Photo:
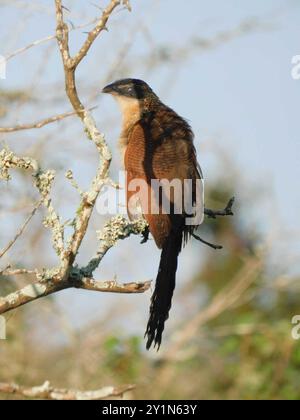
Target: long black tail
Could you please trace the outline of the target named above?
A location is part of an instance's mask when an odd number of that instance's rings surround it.
[[[154,348],[157,346],[158,351],[161,344],[165,321],[169,318],[169,311],[171,307],[173,293],[175,288],[176,280],[176,275],[178,256],[181,250],[182,244],[182,233],[177,233],[171,232],[162,250],[159,268],[156,280],[155,289],[151,299],[150,315],[145,334],[147,338],[146,348],[149,349],[154,341]]]

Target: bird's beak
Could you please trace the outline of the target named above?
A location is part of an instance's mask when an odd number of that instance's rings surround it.
[[[111,84],[110,84],[106,86],[102,89],[102,93],[106,93],[110,94],[117,93],[117,91],[116,87],[114,83],[113,83]]]

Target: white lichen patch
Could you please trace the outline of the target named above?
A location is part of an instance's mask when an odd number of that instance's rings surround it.
[[[72,170],[68,170],[65,174],[65,177],[70,180],[73,180],[74,179]]]
[[[42,282],[45,282],[50,280],[59,275],[60,269],[58,268],[46,269],[44,268],[43,270],[37,273],[37,279]]]
[[[19,157],[14,154],[7,146],[1,150],[0,155],[0,180],[5,180],[7,181],[11,179],[9,173],[9,169],[14,168],[18,168],[27,170],[30,169],[35,172],[38,172],[39,167],[37,161],[29,157]]]
[[[10,180],[10,176],[8,171],[11,165],[12,160],[14,156],[12,152],[7,148],[5,148],[1,150],[0,155],[0,179],[2,180],[6,180],[6,181]]]
[[[80,392],[76,392],[76,399],[79,400],[98,400],[102,398],[104,398],[108,396],[113,395],[114,389],[112,386],[108,386],[99,390],[93,391]]]
[[[87,137],[93,141],[100,150],[101,148],[101,154],[105,160],[110,160],[111,158],[111,153],[108,147],[107,146],[104,135],[98,130],[94,119],[90,113],[91,112],[85,111],[83,121],[85,128],[85,130]]]
[[[120,215],[117,215],[108,222],[104,226],[103,230],[97,232],[99,240],[104,241],[107,246],[114,246],[119,239],[123,239],[127,237],[131,234],[139,234],[143,232],[148,225],[146,220],[142,218],[137,220],[133,222],[129,222],[127,219]]]
[[[43,197],[47,197],[49,195],[55,176],[55,171],[53,170],[47,170],[49,171],[39,173],[36,177],[36,179],[35,183],[40,193]]]
[[[9,295],[5,297],[5,301],[10,305],[15,305],[15,304],[17,301],[18,297],[18,293],[13,293],[9,294]],[[0,298],[0,303],[1,301],[4,298]]]

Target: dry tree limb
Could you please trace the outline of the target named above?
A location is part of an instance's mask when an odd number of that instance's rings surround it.
[[[143,293],[149,289],[152,281],[148,281],[139,283],[131,283],[119,284],[114,281],[98,281],[91,278],[82,277],[81,279],[76,278],[74,279],[70,278],[63,283],[59,278],[54,276],[52,279],[47,279],[47,281],[42,280],[28,285],[4,297],[0,297],[0,315],[31,302],[69,288],[75,288],[99,292],[122,293],[122,294]]]
[[[95,257],[89,262],[87,266],[82,268],[74,267],[70,267],[66,279],[61,278],[61,268],[49,270],[41,273],[36,272],[37,282],[28,285],[6,296],[0,298],[0,315],[21,306],[36,300],[69,288],[75,288],[100,292],[123,293],[142,293],[150,289],[151,281],[136,283],[119,284],[115,281],[97,281],[92,278],[92,274],[98,266],[108,250],[114,246],[119,239],[124,239],[128,237],[132,234],[142,234],[145,227],[145,220],[138,220],[132,223],[128,221],[120,216],[116,216],[109,221],[98,235],[101,242],[99,249]]]
[[[55,122],[60,121],[70,116],[73,116],[77,114],[74,110],[69,112],[63,113],[43,119],[33,123],[21,124],[11,127],[0,127],[0,133],[8,133],[37,128],[41,128],[47,125]],[[96,108],[94,107],[89,110]]]
[[[205,208],[204,210],[204,214],[210,218],[215,218],[219,216],[231,216],[233,215],[232,208],[233,205],[235,200],[235,197],[232,197],[228,202],[226,206],[223,210],[214,210]]]
[[[0,258],[2,258],[5,253],[11,248],[22,234],[29,223],[42,203],[41,199],[34,207],[33,209],[21,227],[13,239],[1,250],[0,251]]]
[[[233,216],[232,207],[235,200],[233,196],[228,202],[226,206],[223,210],[214,210],[205,208],[204,210],[204,214],[210,218],[216,218],[219,216]],[[201,242],[206,245],[216,250],[217,250],[224,248],[220,245],[214,244],[210,242],[205,240],[198,235],[194,233],[192,233],[192,235],[196,240]]]
[[[121,4],[121,0],[112,0],[97,21],[95,28],[89,33],[85,42],[73,59],[70,54],[68,37],[70,32],[63,18],[63,8],[61,0],[55,0],[56,14],[56,36],[62,59],[65,77],[66,92],[75,112],[81,118],[87,138],[92,140],[98,151],[100,160],[98,169],[89,189],[82,193],[80,204],[73,223],[74,231],[66,245],[64,239],[64,226],[52,205],[50,193],[55,174],[54,171],[41,171],[38,164],[34,159],[17,157],[14,153],[7,149],[3,149],[0,153],[0,178],[10,180],[9,170],[16,167],[34,171],[34,182],[40,193],[42,201],[48,212],[44,225],[52,230],[52,241],[55,250],[60,259],[60,266],[40,273],[35,273],[38,281],[12,293],[5,297],[0,297],[0,313],[6,312],[37,299],[68,288],[73,287],[97,291],[123,293],[142,293],[150,287],[149,282],[120,285],[115,282],[96,282],[93,278],[93,272],[98,266],[106,252],[115,244],[118,239],[123,239],[132,234],[141,233],[145,227],[143,223],[132,223],[116,218],[107,223],[100,238],[101,244],[96,256],[83,269],[74,265],[75,259],[87,229],[98,196],[102,188],[108,181],[108,172],[111,160],[111,153],[106,143],[104,135],[100,133],[92,116],[80,101],[77,92],[75,78],[75,72],[78,65],[89,50],[96,37],[103,31],[108,20],[115,8]]]
[[[75,283],[74,287],[86,290],[94,291],[107,292],[126,294],[132,294],[132,293],[136,294],[143,293],[149,289],[151,285],[152,281],[138,282],[133,282],[121,284],[117,283],[115,280],[111,281],[98,281],[91,278],[84,278],[79,282],[79,286]]]
[[[2,274],[6,272],[7,272],[10,267],[10,264],[7,265],[7,266],[1,269],[0,270],[0,276],[1,276],[6,274]]]
[[[77,254],[87,230],[89,222],[99,194],[103,186],[107,184],[109,178],[108,173],[111,160],[111,153],[107,145],[103,134],[99,131],[91,114],[84,106],[78,96],[75,78],[76,68],[88,52],[91,46],[99,34],[106,29],[106,24],[115,8],[122,3],[129,9],[129,0],[111,0],[99,19],[93,30],[89,32],[86,40],[75,56],[71,57],[69,47],[69,28],[64,21],[62,0],[55,0],[56,18],[56,36],[61,55],[65,78],[65,87],[67,95],[74,111],[82,121],[86,135],[95,145],[99,154],[99,166],[89,189],[81,194],[81,201],[73,222],[74,231],[69,240],[66,244],[64,238],[65,229],[52,204],[50,194],[52,185],[55,175],[54,171],[42,172],[36,160],[29,158],[20,158],[8,149],[3,149],[0,153],[0,179],[10,180],[9,170],[13,168],[19,168],[33,171],[34,182],[41,196],[41,202],[46,208],[48,212],[44,225],[52,230],[52,241],[55,250],[60,259],[59,267],[35,273],[37,281],[3,297],[0,297],[0,314],[4,313],[38,299],[68,288],[77,288],[96,291],[120,293],[141,293],[149,289],[151,282],[118,284],[114,281],[99,282],[92,278],[93,271],[97,268],[106,252],[120,239],[126,238],[132,234],[142,233],[145,227],[145,222],[137,222],[131,223],[117,217],[108,222],[99,237],[101,243],[95,257],[88,263],[86,267],[80,268],[74,264]],[[52,388],[46,381],[43,386],[28,388],[13,384],[0,384],[0,391],[8,393],[21,395],[32,398],[57,399],[100,399],[120,395],[133,388],[132,384],[121,388],[107,387],[101,390],[84,392],[78,391]],[[27,127],[18,129],[32,128],[53,122],[53,118]]]
[[[81,201],[73,223],[74,231],[66,245],[64,239],[64,227],[53,207],[50,196],[50,191],[55,175],[53,171],[42,172],[34,159],[17,157],[10,151],[4,149],[0,155],[1,164],[0,171],[0,178],[9,179],[8,169],[16,167],[34,170],[35,183],[42,198],[43,203],[49,212],[44,224],[52,230],[53,246],[60,259],[60,266],[41,274],[36,272],[39,281],[7,296],[1,298],[0,307],[5,312],[36,299],[70,287],[85,288],[91,290],[121,292],[141,292],[149,288],[148,283],[144,288],[139,285],[123,286],[115,285],[110,282],[101,284],[93,280],[93,273],[108,250],[115,244],[118,239],[124,239],[132,233],[136,234],[145,232],[145,222],[131,224],[122,217],[113,218],[104,228],[100,236],[100,246],[95,255],[85,267],[80,268],[74,267],[75,259],[84,237],[98,196],[103,186],[107,184],[109,178],[108,173],[111,160],[111,153],[106,143],[104,136],[98,129],[92,116],[79,99],[76,87],[75,74],[78,65],[86,55],[99,34],[106,29],[106,25],[113,11],[122,3],[129,9],[129,1],[111,0],[94,27],[88,34],[86,40],[74,57],[71,56],[69,46],[69,29],[64,20],[63,7],[61,0],[55,0],[56,18],[56,36],[63,64],[66,92],[74,111],[82,121],[86,135],[95,145],[99,154],[99,166],[89,189],[80,193]],[[220,211],[205,209],[205,214],[211,217],[232,214],[231,208],[234,200],[230,200],[225,209]]]
[[[197,235],[194,233],[192,233],[192,237],[193,237],[197,240],[210,247],[216,250],[217,250],[224,248],[220,245],[214,244],[205,240],[198,235]]]
[[[9,173],[11,169],[18,168],[25,170],[32,171],[34,183],[41,197],[41,202],[47,210],[48,214],[46,219],[44,221],[44,225],[52,230],[52,236],[53,248],[63,262],[64,256],[64,228],[60,221],[60,219],[52,204],[50,194],[55,175],[55,171],[51,170],[45,171],[41,170],[38,162],[34,159],[30,157],[20,157],[14,154],[11,150],[6,147],[0,151],[0,180],[4,180],[9,181],[11,177]]]
[[[51,386],[49,381],[46,381],[42,386],[29,387],[21,386],[16,384],[0,383],[0,393],[11,394],[21,396],[28,398],[51,400],[99,400],[118,396],[122,397],[125,393],[134,389],[136,385],[126,385],[119,387],[107,386],[97,390],[89,391],[84,391],[68,389],[58,389]]]
[[[57,29],[56,30],[56,35],[62,59],[65,77],[66,92],[74,110],[83,122],[84,128],[87,135],[95,144],[98,150],[100,157],[100,164],[89,191],[83,195],[75,222],[75,229],[65,253],[65,258],[61,273],[63,280],[68,278],[70,269],[76,257],[77,253],[87,229],[90,218],[98,196],[102,188],[106,181],[111,160],[111,154],[104,137],[98,130],[94,120],[89,112],[85,109],[78,96],[75,78],[75,71],[79,63],[87,53],[95,39],[103,30],[111,14],[122,1],[111,0],[108,6],[103,12],[94,29],[90,31],[84,44],[74,58],[71,57],[69,47],[69,29],[63,18],[63,9],[61,0],[55,0]]]
[[[106,30],[106,24],[108,20],[115,8],[121,4],[121,0],[111,0],[107,8],[103,12],[101,17],[92,31],[89,32],[86,40],[83,45],[73,59],[71,59],[70,65],[75,68],[76,68],[88,52],[91,46],[100,33],[104,30]],[[57,3],[61,3],[59,0]]]
[[[5,60],[7,61],[17,56],[18,55],[23,53],[27,51],[32,48],[52,40],[56,40],[56,34],[52,34],[38,40],[36,40],[25,46],[20,48],[5,56]],[[70,31],[74,31],[76,30],[85,28],[97,22],[97,19],[93,19],[93,20],[83,24],[76,26],[70,28]]]
[[[80,270],[87,276],[92,276],[92,274],[98,267],[108,250],[114,246],[118,240],[122,240],[128,238],[132,234],[139,235],[144,235],[144,231],[148,229],[148,225],[145,219],[141,218],[134,221],[130,222],[121,215],[117,215],[109,220],[104,226],[102,230],[97,232],[100,243],[95,255],[89,262],[86,267],[84,267]]]

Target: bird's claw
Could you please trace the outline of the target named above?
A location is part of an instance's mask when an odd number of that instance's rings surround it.
[[[147,242],[149,238],[149,233],[150,233],[148,225],[143,232],[142,235],[143,238],[141,242],[139,243],[143,244]]]

